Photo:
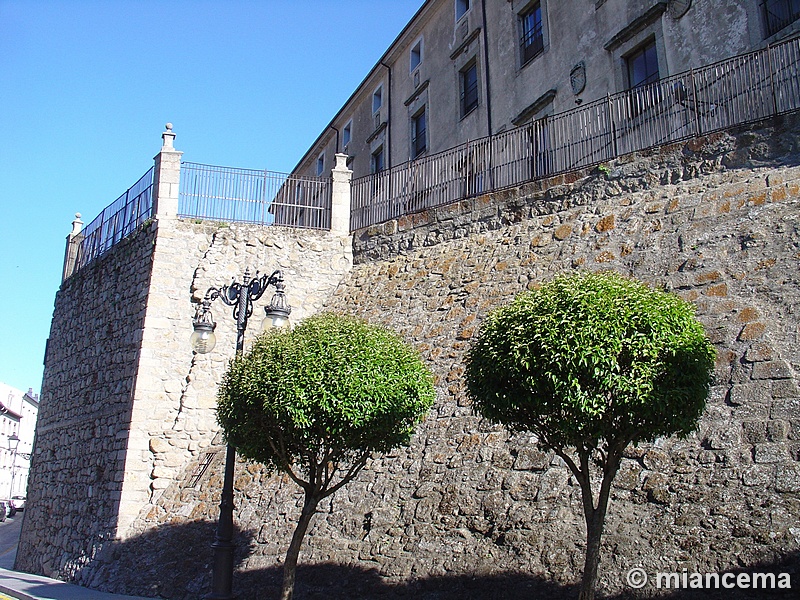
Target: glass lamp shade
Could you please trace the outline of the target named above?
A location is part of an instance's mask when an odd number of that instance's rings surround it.
[[[284,328],[289,327],[290,323],[289,318],[289,313],[285,311],[274,310],[266,309],[266,314],[262,324],[262,331],[267,331],[273,328]]]
[[[9,450],[13,452],[14,450],[15,452],[20,442],[20,438],[14,433],[12,433],[8,438]]]
[[[199,354],[205,354],[213,350],[216,343],[216,335],[214,334],[213,327],[205,324],[195,324],[193,333],[190,338],[190,343],[193,350]]]

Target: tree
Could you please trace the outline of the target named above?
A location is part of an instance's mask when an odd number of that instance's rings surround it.
[[[467,353],[465,375],[468,393],[478,413],[513,430],[530,431],[537,436],[539,445],[561,457],[579,482],[587,531],[586,557],[580,592],[581,600],[594,599],[601,539],[612,483],[627,445],[675,434],[683,437],[695,429],[703,411],[713,371],[715,352],[690,304],[675,295],[652,289],[640,282],[609,272],[560,276],[534,291],[522,293],[510,304],[491,313],[482,324],[476,341]],[[590,481],[597,468],[602,478],[596,498]]]
[[[281,599],[289,600],[293,594],[297,561],[303,538],[320,501],[333,494],[358,474],[372,454],[408,444],[415,428],[432,405],[435,397],[432,377],[416,352],[393,333],[351,317],[323,314],[308,318],[291,331],[274,330],[256,339],[250,351],[232,362],[223,380],[218,398],[218,419],[228,441],[243,456],[287,474],[304,492],[303,508],[286,555]]]

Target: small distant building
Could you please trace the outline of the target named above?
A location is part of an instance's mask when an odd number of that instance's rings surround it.
[[[17,495],[26,496],[27,483],[40,397],[30,388],[26,393],[0,382],[0,499],[7,499]],[[16,436],[19,441],[15,442],[11,436]]]

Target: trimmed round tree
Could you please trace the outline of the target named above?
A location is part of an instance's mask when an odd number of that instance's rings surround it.
[[[580,598],[586,600],[594,598],[602,532],[612,483],[627,445],[672,435],[685,436],[695,429],[704,408],[713,372],[715,351],[694,315],[694,307],[676,295],[652,289],[642,283],[611,272],[563,275],[535,290],[521,294],[511,303],[488,315],[466,357],[466,389],[478,413],[515,431],[530,431],[537,436],[539,445],[561,456],[580,484],[587,531],[587,546]],[[596,497],[591,484],[593,472],[603,475]]]
[[[408,444],[415,428],[433,404],[435,397],[432,375],[416,352],[392,332],[354,318],[327,313],[310,317],[291,330],[273,330],[256,339],[250,351],[232,362],[223,380],[218,397],[218,419],[228,443],[236,447],[240,455],[287,474],[304,492],[304,505],[286,556],[281,599],[292,598],[298,556],[302,540],[320,501],[334,493],[357,475],[372,454]]]

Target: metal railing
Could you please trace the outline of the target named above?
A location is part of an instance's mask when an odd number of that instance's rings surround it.
[[[109,205],[87,226],[82,231],[74,267],[72,273],[77,271],[106,252],[117,243],[129,235],[152,216],[153,204],[152,196],[154,168],[151,168],[130,188]]]
[[[331,178],[297,176],[267,171],[215,166],[184,162],[181,166],[180,189],[178,215],[182,217],[224,222],[241,222],[268,225],[282,225],[303,228],[330,229],[332,182]]]
[[[654,83],[615,94],[566,112],[544,118],[493,136],[469,142],[443,152],[413,160],[381,172],[352,180],[351,231],[424,209],[457,201],[464,198],[598,164],[629,153],[687,139],[800,109],[800,39],[796,38],[783,43],[660,80]]]

